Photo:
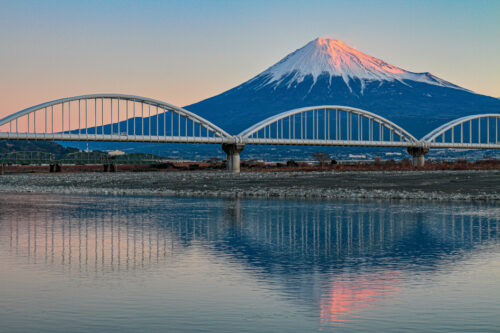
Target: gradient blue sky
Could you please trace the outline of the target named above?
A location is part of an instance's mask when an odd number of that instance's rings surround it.
[[[99,92],[130,93],[159,99],[181,106],[201,100],[224,91],[249,79],[316,37],[325,36],[340,39],[361,51],[408,70],[419,72],[428,71],[444,79],[479,93],[500,97],[500,0],[446,1],[290,1],[209,1],[125,1],[0,1],[0,117],[41,102],[68,96]]]

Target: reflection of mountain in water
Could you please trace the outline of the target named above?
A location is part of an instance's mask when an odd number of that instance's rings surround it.
[[[480,251],[482,246],[498,241],[498,208],[478,205],[429,205],[374,203],[328,203],[273,201],[239,201],[145,198],[106,198],[52,197],[41,200],[35,196],[31,202],[21,198],[18,205],[3,205],[0,217],[0,251],[7,251],[32,263],[81,274],[96,273],[100,276],[115,272],[125,273],[139,270],[146,274],[150,270],[173,261],[182,261],[184,252],[193,247],[242,265],[250,275],[254,273],[282,289],[285,294],[306,306],[317,308],[324,323],[343,321],[343,317],[366,308],[376,299],[380,300],[398,291],[398,282],[402,275],[425,270],[440,270],[473,251]]]

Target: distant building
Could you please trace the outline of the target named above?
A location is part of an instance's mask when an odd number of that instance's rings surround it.
[[[116,150],[108,152],[108,155],[112,157],[121,156],[121,155],[125,155],[125,152],[119,150]]]

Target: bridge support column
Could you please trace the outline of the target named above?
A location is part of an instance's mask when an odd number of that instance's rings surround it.
[[[225,143],[221,145],[223,150],[227,155],[227,169],[229,172],[238,173],[240,172],[240,153],[244,148],[244,144],[240,143],[235,143],[227,144]]]
[[[52,173],[55,171],[55,165],[54,164],[50,164],[49,168],[49,172]]]
[[[408,147],[407,151],[411,156],[412,154],[412,165],[416,167],[423,167],[425,163],[425,154],[429,152],[429,148],[425,147]]]

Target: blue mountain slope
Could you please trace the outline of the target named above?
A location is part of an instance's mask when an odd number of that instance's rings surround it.
[[[418,138],[442,124],[459,117],[479,113],[500,113],[500,100],[492,97],[476,94],[466,90],[445,87],[414,81],[374,81],[366,83],[361,93],[361,80],[355,78],[350,81],[350,90],[341,77],[331,77],[327,74],[320,75],[314,84],[312,75],[307,76],[302,82],[288,87],[293,74],[291,74],[277,86],[262,86],[268,80],[264,77],[252,80],[216,96],[185,107],[187,109],[205,118],[232,133],[236,134],[257,122],[278,113],[295,108],[318,105],[342,105],[360,108],[383,116],[400,125]]]

